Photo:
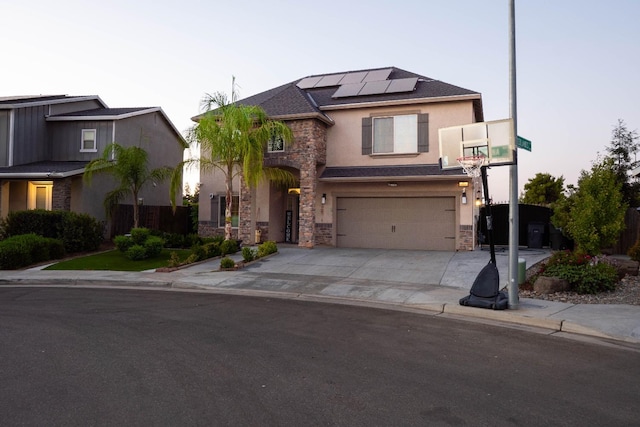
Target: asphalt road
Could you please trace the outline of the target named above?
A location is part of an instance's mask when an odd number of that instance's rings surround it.
[[[0,288],[0,426],[146,425],[309,426],[471,425],[476,426],[524,425],[609,426],[640,424],[640,352],[447,318],[358,307],[293,301],[191,293],[110,289]]]

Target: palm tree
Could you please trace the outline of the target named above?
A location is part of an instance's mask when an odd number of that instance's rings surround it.
[[[268,168],[263,166],[264,152],[269,141],[276,137],[289,144],[293,138],[292,132],[285,123],[270,119],[262,108],[258,106],[243,105],[238,103],[234,80],[231,103],[224,93],[206,94],[202,101],[205,112],[194,127],[189,130],[187,140],[191,146],[200,146],[200,158],[193,158],[186,160],[175,169],[172,179],[172,200],[177,189],[181,185],[183,168],[199,164],[202,173],[218,169],[224,174],[226,194],[225,219],[225,239],[232,239],[232,221],[233,179],[241,175],[249,188],[255,187],[261,179],[266,178],[270,180],[289,184],[295,182],[295,177],[290,172],[276,168]]]
[[[108,218],[118,203],[129,194],[133,200],[134,229],[139,226],[139,220],[138,197],[141,190],[145,185],[151,182],[155,183],[164,181],[172,175],[173,168],[165,167],[149,170],[148,163],[148,153],[143,149],[137,146],[125,147],[113,142],[107,146],[101,156],[89,162],[85,168],[83,179],[90,186],[94,174],[103,172],[112,175],[118,183],[118,187],[107,193],[104,201],[104,205]]]

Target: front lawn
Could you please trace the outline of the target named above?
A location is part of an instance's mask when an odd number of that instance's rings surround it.
[[[172,252],[177,253],[181,261],[187,258],[191,252],[189,249],[163,249],[159,256],[142,260],[133,261],[127,258],[123,253],[118,250],[114,250],[76,258],[56,263],[44,269],[47,270],[101,270],[124,271],[141,271],[163,267],[167,267]]]

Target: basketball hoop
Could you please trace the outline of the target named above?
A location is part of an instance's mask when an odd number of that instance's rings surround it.
[[[457,158],[457,161],[464,171],[469,177],[479,177],[481,173],[481,167],[485,164],[486,158],[484,155],[474,155],[470,156],[465,156]]]

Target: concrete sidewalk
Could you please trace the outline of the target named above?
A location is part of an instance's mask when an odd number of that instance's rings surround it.
[[[549,333],[573,333],[636,344],[640,344],[640,306],[596,304],[573,304],[523,298],[516,309],[497,311],[460,306],[458,300],[467,295],[476,275],[489,262],[490,254],[484,250],[464,252],[410,251],[374,249],[350,249],[321,247],[306,249],[281,244],[278,253],[249,264],[237,271],[219,271],[219,258],[168,273],[151,271],[138,273],[106,271],[47,271],[40,268],[16,271],[4,271],[0,280],[0,286],[29,285],[147,287],[201,290],[213,292],[295,299],[370,306],[421,312],[438,315],[460,316],[538,328]],[[549,250],[521,249],[519,255],[529,267],[549,256]],[[498,250],[496,256],[502,288],[507,282],[508,253]],[[238,261],[242,259],[239,253],[232,257]]]

